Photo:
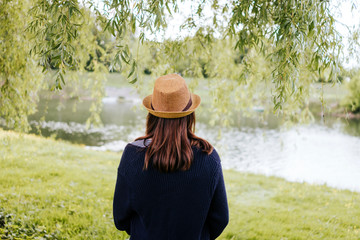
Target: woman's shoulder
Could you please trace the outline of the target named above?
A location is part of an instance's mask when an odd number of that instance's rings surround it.
[[[210,153],[204,152],[201,148],[194,146],[193,145],[194,153],[195,157],[201,158],[214,163],[215,165],[219,165],[221,164],[221,160],[218,154],[218,153],[214,147],[213,147],[211,152]]]
[[[119,168],[124,169],[133,168],[138,165],[142,168],[142,166],[144,158],[145,150],[149,143],[148,141],[141,140],[137,140],[132,142],[131,142],[126,145],[122,153],[121,161],[120,162]]]
[[[144,150],[148,147],[151,141],[151,139],[139,139],[141,140],[136,140],[132,142],[128,143],[127,144],[124,149],[122,154],[123,156],[141,153]]]
[[[150,144],[151,143],[151,139],[140,139],[129,143],[126,146],[123,153],[124,156],[133,155],[140,155],[144,154],[146,149]],[[217,165],[219,165],[221,161],[219,156],[218,153],[214,147],[213,147],[211,152],[209,153],[203,151],[203,149],[197,146],[192,146],[193,151],[195,159],[196,158],[207,159],[207,161],[211,161]]]
[[[142,148],[146,148],[148,145],[149,147],[149,145],[151,141],[151,139],[138,139],[140,140],[136,140],[128,144],[128,145],[137,147]]]

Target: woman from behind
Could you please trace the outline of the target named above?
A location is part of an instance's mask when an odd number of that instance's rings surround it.
[[[115,225],[119,230],[126,231],[132,240],[203,240],[216,239],[225,228],[229,220],[227,199],[221,165],[219,156],[211,144],[195,135],[195,109],[200,105],[200,96],[190,93],[183,78],[176,74],[169,74],[156,79],[153,93],[143,100],[144,107],[149,111],[146,127],[146,134],[126,146],[119,165],[113,203],[113,212]]]

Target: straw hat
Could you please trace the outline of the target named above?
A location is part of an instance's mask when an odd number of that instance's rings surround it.
[[[199,96],[195,94],[189,92],[188,88],[185,81],[182,77],[177,74],[170,74],[168,75],[162,76],[156,79],[154,87],[153,94],[148,96],[143,99],[143,104],[148,111],[153,115],[162,118],[178,118],[186,116],[192,113],[199,105],[201,100]]]

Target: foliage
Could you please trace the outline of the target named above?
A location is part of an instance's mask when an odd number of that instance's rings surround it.
[[[27,130],[28,126],[27,116],[36,111],[36,103],[38,99],[37,92],[41,85],[42,76],[37,65],[36,60],[29,55],[31,45],[28,41],[29,35],[24,32],[25,26],[27,23],[27,12],[29,8],[29,1],[19,1],[15,2],[6,0],[0,2],[0,53],[0,116],[5,116],[8,125]]]
[[[78,37],[78,30],[81,24],[76,22],[82,14],[76,1],[59,1],[57,5],[49,1],[43,0],[37,2],[36,6],[31,8],[30,14],[35,17],[29,24],[28,29],[36,36],[34,46],[32,50],[34,53],[41,56],[39,60],[45,71],[51,65],[58,69],[56,76],[56,88],[61,90],[61,83],[65,84],[64,77],[64,72],[65,66],[75,69],[78,63],[77,61],[78,57],[75,57],[76,51],[73,41]]]
[[[89,9],[74,7],[75,1],[64,4],[71,10],[64,12],[66,8],[55,7],[46,1],[42,1],[40,8],[32,8],[33,1],[26,0],[22,1],[11,1],[7,0],[0,3],[1,16],[0,21],[2,27],[0,31],[1,44],[0,49],[1,53],[0,62],[0,116],[5,117],[8,126],[20,130],[29,130],[27,116],[34,113],[37,109],[37,103],[39,99],[39,91],[43,89],[60,90],[65,82],[66,77],[68,81],[69,97],[75,97],[86,89],[90,90],[90,96],[93,100],[90,110],[91,114],[88,120],[88,125],[101,123],[99,115],[102,105],[101,99],[104,95],[104,87],[106,80],[104,74],[107,70],[106,65],[111,57],[108,51],[112,48],[112,44],[109,40],[110,35],[99,31],[96,27],[96,21]],[[80,77],[87,69],[94,72],[85,79]],[[79,21],[73,24],[68,20],[68,16],[72,17],[74,21]],[[45,19],[49,20],[48,25],[40,25]],[[65,75],[65,68],[73,69]],[[57,70],[47,72],[48,68]],[[29,12],[36,16],[32,18]],[[76,58],[71,57],[76,54]],[[38,57],[42,53],[42,57]]]
[[[112,200],[116,177],[116,171],[121,155],[109,152],[105,153],[86,150],[82,147],[66,143],[29,135],[22,135],[12,132],[0,130],[0,213],[0,238],[12,239],[5,234],[10,232],[22,239],[46,238],[45,233],[56,239],[127,239],[126,235],[116,230],[112,217]],[[360,234],[360,193],[303,183],[291,183],[279,178],[228,171],[224,172],[230,210],[230,221],[228,226],[218,239],[358,239]]]
[[[354,113],[359,113],[360,111],[360,71],[356,71],[358,72],[353,73],[353,75],[350,79],[350,80],[346,85],[348,92],[342,103],[346,108],[348,112],[349,111],[350,111]]]
[[[16,125],[20,125],[26,130],[27,122],[25,117],[36,110],[37,92],[40,87],[43,76],[39,73],[38,64],[43,70],[56,69],[54,77],[55,81],[50,87],[45,82],[45,88],[62,89],[65,83],[80,88],[91,86],[94,103],[88,124],[100,123],[99,114],[105,81],[103,73],[109,70],[120,72],[140,89],[148,85],[140,74],[144,70],[151,71],[154,77],[171,72],[181,72],[196,79],[204,76],[212,79],[209,83],[209,87],[222,87],[211,90],[214,109],[214,119],[221,120],[227,116],[228,109],[254,104],[253,100],[262,105],[271,101],[275,111],[280,114],[288,114],[293,119],[300,119],[300,110],[308,104],[310,84],[326,74],[329,79],[335,81],[340,68],[341,56],[343,52],[342,37],[335,29],[335,20],[330,10],[335,1],[309,0],[275,1],[276,0],[229,1],[221,2],[217,0],[207,1],[146,0],[134,1],[102,0],[103,8],[98,6],[99,1],[91,0],[55,0],[17,1],[3,0],[1,4],[2,17],[0,21],[2,28],[1,37],[4,44],[0,48],[3,56],[26,56],[25,58],[11,57],[1,59],[1,97],[7,101],[1,101],[1,115]],[[180,27],[186,34],[182,36],[165,36],[167,24],[171,16],[180,12],[185,6],[192,10]],[[86,69],[100,74],[95,78],[85,82],[80,82],[72,71],[83,71]],[[350,48],[353,55],[357,52],[359,30],[355,29],[352,33]],[[235,89],[239,90],[236,101],[228,96]],[[263,86],[269,91],[271,95],[263,93]],[[21,34],[26,41],[19,41]],[[15,77],[23,81],[10,80]],[[192,85],[196,86],[196,80]]]

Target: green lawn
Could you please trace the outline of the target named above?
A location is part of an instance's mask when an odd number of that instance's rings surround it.
[[[106,153],[87,150],[80,146],[29,135],[0,130],[0,239],[123,239],[127,237],[114,227],[112,217],[112,200],[117,167],[121,154]],[[344,190],[338,190],[323,186],[287,182],[279,178],[228,171],[224,172],[230,207],[230,224],[219,239],[360,239],[360,194]]]

